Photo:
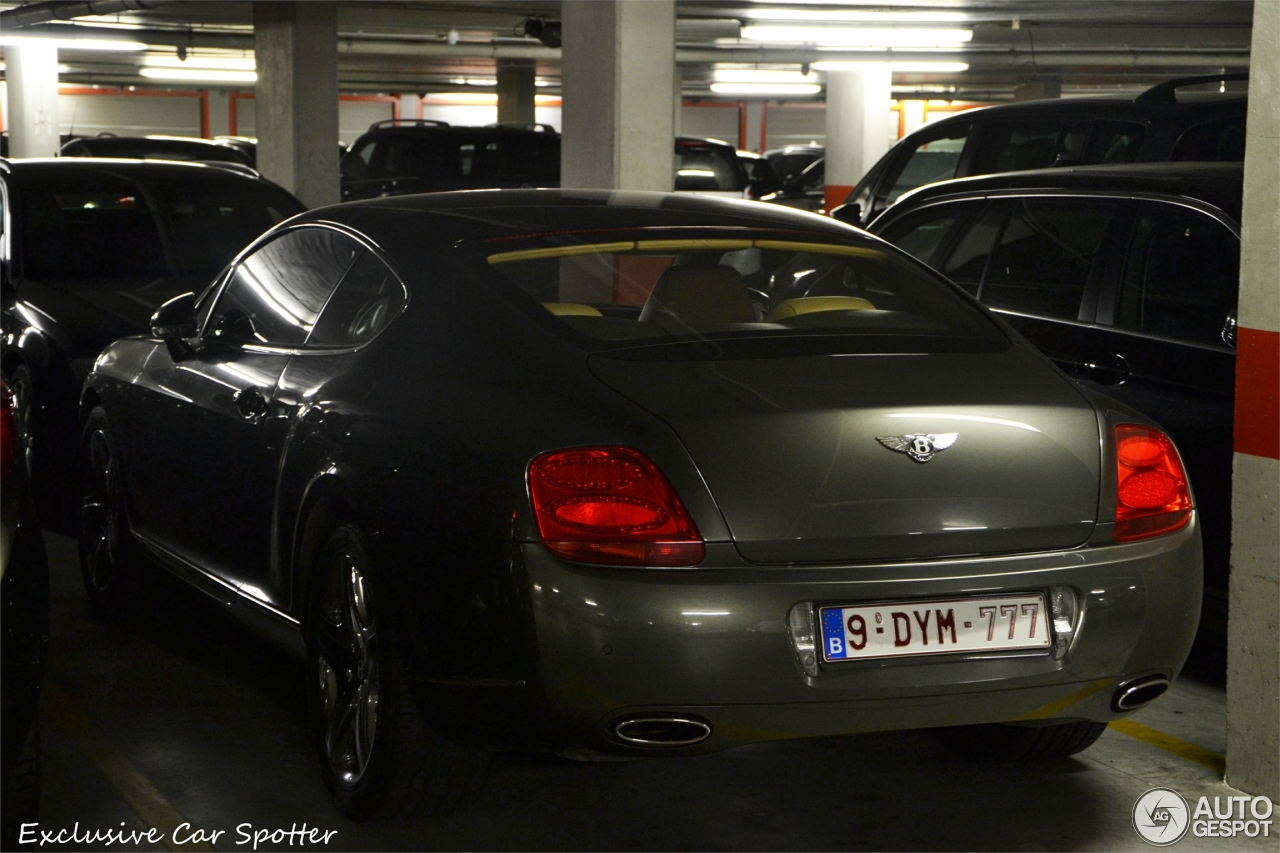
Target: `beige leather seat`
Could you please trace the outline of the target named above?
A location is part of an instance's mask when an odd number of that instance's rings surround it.
[[[640,314],[639,321],[653,323],[666,327],[699,327],[718,324],[755,322],[756,318],[749,291],[741,275],[729,267],[702,267],[685,266],[668,268],[657,281]]]

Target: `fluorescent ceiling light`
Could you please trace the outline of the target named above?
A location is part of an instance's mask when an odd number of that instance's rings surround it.
[[[151,79],[177,81],[191,81],[253,83],[258,79],[255,71],[245,71],[202,69],[154,68],[144,67],[139,70],[139,74],[143,77]]]
[[[70,65],[59,63],[57,66],[58,73],[68,73],[72,70]],[[0,71],[7,71],[7,65],[4,61],[0,61]]]
[[[742,29],[742,38],[756,41],[812,44],[829,47],[872,48],[903,47],[930,47],[958,45],[972,40],[972,30],[951,28],[772,26],[749,26]]]
[[[918,61],[865,62],[853,61],[822,60],[813,63],[812,68],[823,71],[830,71],[861,70],[874,66],[888,65],[892,72],[942,73],[953,73],[967,71],[970,64],[962,62],[936,61]]]
[[[818,10],[763,8],[742,11],[744,17],[753,20],[808,22],[925,23],[959,23],[969,19],[964,12],[940,11],[910,11]]]
[[[821,92],[821,86],[817,84],[759,83],[744,83],[712,82],[710,86],[711,91],[718,94],[741,95],[812,95]]]
[[[427,93],[422,97],[429,102],[444,105],[481,106],[496,106],[498,101],[497,93],[474,92],[444,92],[442,93]],[[552,95],[535,95],[534,101],[536,106],[558,106],[562,103],[560,96]]]
[[[139,51],[147,49],[147,45],[143,43],[134,41],[120,41],[96,39],[65,39],[38,37],[0,35],[0,46],[8,46],[17,47],[37,45],[51,45],[61,49],[108,51]]]
[[[222,57],[190,56],[184,61],[175,56],[147,56],[142,59],[143,66],[165,68],[213,70],[246,71],[254,71],[256,67],[254,57]]]
[[[498,84],[496,78],[479,78],[475,77],[467,78],[457,77],[459,78],[450,78],[448,82],[454,85],[481,86],[482,87],[494,87]]]
[[[814,84],[818,82],[817,76],[811,73],[806,75],[796,71],[748,69],[724,69],[718,68],[713,71],[713,78],[714,82],[733,83],[755,83]]]

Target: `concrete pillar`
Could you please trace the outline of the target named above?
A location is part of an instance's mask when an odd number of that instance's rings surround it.
[[[415,119],[422,118],[422,103],[421,96],[417,94],[398,94],[400,105],[400,117],[404,119]]]
[[[746,136],[743,142],[746,149],[759,153],[763,153],[766,142],[763,138],[763,125],[764,103],[759,100],[748,100],[746,104]]]
[[[675,0],[576,0],[563,3],[562,90],[562,186],[566,188],[590,188],[671,191],[674,178],[674,120],[672,99],[675,58]]]
[[[300,2],[254,2],[254,31],[257,66],[256,105],[257,167],[264,176],[294,193],[309,208],[340,201],[337,147],[338,139],[337,25],[336,3]]]
[[[53,43],[39,44],[32,40],[20,46],[9,45],[5,49],[6,73],[8,97],[9,156],[13,158],[54,157],[60,146],[57,102],[58,94],[57,49]]]
[[[225,90],[208,90],[209,136],[213,137],[230,134],[229,92]]]
[[[512,60],[497,60],[497,78],[498,122],[515,122],[527,125],[535,125],[535,65],[532,61]]]
[[[824,210],[829,210],[842,203],[867,170],[871,168],[888,149],[890,134],[891,73],[888,64],[868,64],[864,69],[827,72],[826,97],[826,150]]]
[[[1280,802],[1280,508],[1280,280],[1276,272],[1280,267],[1280,2],[1254,3],[1245,160],[1240,289],[1238,308],[1236,396],[1234,434],[1233,522],[1228,627],[1227,722],[1226,783],[1238,789]]]

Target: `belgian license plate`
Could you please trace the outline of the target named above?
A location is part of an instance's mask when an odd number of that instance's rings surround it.
[[[1051,643],[1045,600],[1041,593],[1012,596],[820,607],[820,619],[824,660],[828,662],[861,659],[1020,649],[1047,649]]]

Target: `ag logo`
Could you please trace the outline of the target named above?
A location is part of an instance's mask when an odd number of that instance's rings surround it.
[[[1154,788],[1140,796],[1133,807],[1132,820],[1135,829],[1143,840],[1155,846],[1166,846],[1176,843],[1186,834],[1189,824],[1189,810],[1185,799],[1176,791],[1166,788]]]

